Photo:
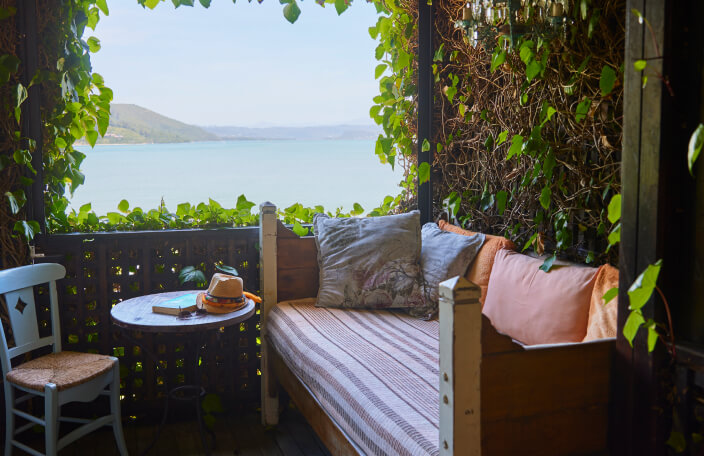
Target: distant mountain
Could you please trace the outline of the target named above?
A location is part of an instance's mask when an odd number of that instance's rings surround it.
[[[104,138],[99,138],[98,143],[109,144],[162,143],[171,143],[218,140],[217,135],[206,131],[199,127],[183,123],[134,104],[124,104],[112,103],[111,108],[111,114],[110,125]]]
[[[376,139],[381,131],[380,127],[372,125],[344,125],[301,127],[262,127],[258,128],[229,126],[194,126],[172,119],[137,105],[112,103],[110,125],[105,136],[98,139],[97,144],[179,143],[184,142],[227,140],[366,140]],[[84,140],[78,143],[85,144]]]
[[[380,127],[373,125],[336,125],[332,126],[292,127],[265,127],[259,128],[228,126],[202,126],[203,129],[216,135],[223,139],[231,140],[236,139],[275,139],[282,140],[286,139],[305,140],[343,140],[376,139],[380,132]]]

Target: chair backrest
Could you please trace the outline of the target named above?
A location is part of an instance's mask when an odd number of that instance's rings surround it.
[[[9,349],[4,329],[0,324],[0,358],[4,375],[11,369],[11,359],[33,350],[49,345],[53,345],[53,352],[61,351],[60,320],[58,312],[58,303],[56,287],[56,281],[65,277],[66,271],[63,265],[52,263],[16,267],[11,269],[0,270],[0,293],[5,299],[15,346]],[[34,286],[49,283],[49,290],[52,332],[51,336],[40,338],[34,294]]]

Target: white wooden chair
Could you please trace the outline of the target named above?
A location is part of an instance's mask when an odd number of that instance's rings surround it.
[[[6,431],[5,456],[10,456],[13,445],[33,455],[43,454],[14,439],[16,435],[38,424],[45,427],[45,450],[47,455],[54,455],[66,445],[104,425],[112,425],[116,442],[122,456],[127,455],[121,421],[119,390],[119,366],[117,358],[95,354],[61,351],[60,321],[55,281],[65,277],[65,268],[58,264],[37,264],[0,271],[0,293],[5,298],[15,347],[9,348],[4,329],[0,324],[0,355],[4,382]],[[60,417],[61,405],[71,402],[91,402],[101,395],[110,395],[111,414],[92,420]],[[51,336],[40,338],[37,320],[33,286],[48,283],[51,315]],[[17,405],[35,396],[44,397],[44,419],[17,409]],[[51,344],[54,352],[13,367],[10,361],[26,353]],[[60,421],[83,424],[59,439],[58,433]],[[15,429],[15,416],[25,419],[28,423]],[[26,393],[16,399],[15,389]]]

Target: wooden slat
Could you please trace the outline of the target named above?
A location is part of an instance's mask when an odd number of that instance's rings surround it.
[[[482,419],[487,421],[532,416],[556,411],[600,404],[604,405],[608,402],[610,349],[613,345],[612,340],[604,342],[538,349],[484,356],[482,360]]]
[[[317,269],[292,269],[279,271],[277,279],[278,289],[278,301],[297,299],[317,296],[318,288],[318,276]]]
[[[278,248],[277,265],[278,270],[287,269],[318,269],[317,254],[317,248],[314,237],[310,237],[292,239],[284,238],[278,239],[277,250]]]
[[[500,334],[493,326],[490,321],[486,316],[482,315],[482,351],[483,355],[506,352],[519,351],[523,351],[523,348],[519,345],[513,342],[510,337]]]
[[[517,455],[534,456],[596,455],[607,454],[606,443],[608,413],[606,404],[598,406],[563,410],[536,416],[502,420],[483,424],[482,443],[482,455]]]
[[[301,382],[288,368],[275,350],[271,349],[269,353],[270,359],[270,365],[273,369],[282,387],[286,390],[297,407],[332,455],[338,456],[359,455],[354,446],[343,431],[332,421],[309,391]],[[269,343],[269,348],[274,346]]]

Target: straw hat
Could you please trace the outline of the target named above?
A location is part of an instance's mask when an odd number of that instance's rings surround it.
[[[217,273],[212,276],[208,291],[199,293],[197,297],[197,304],[199,308],[204,308],[210,313],[226,313],[235,311],[241,309],[246,303],[245,297],[243,291],[243,282],[241,278],[226,274]]]

